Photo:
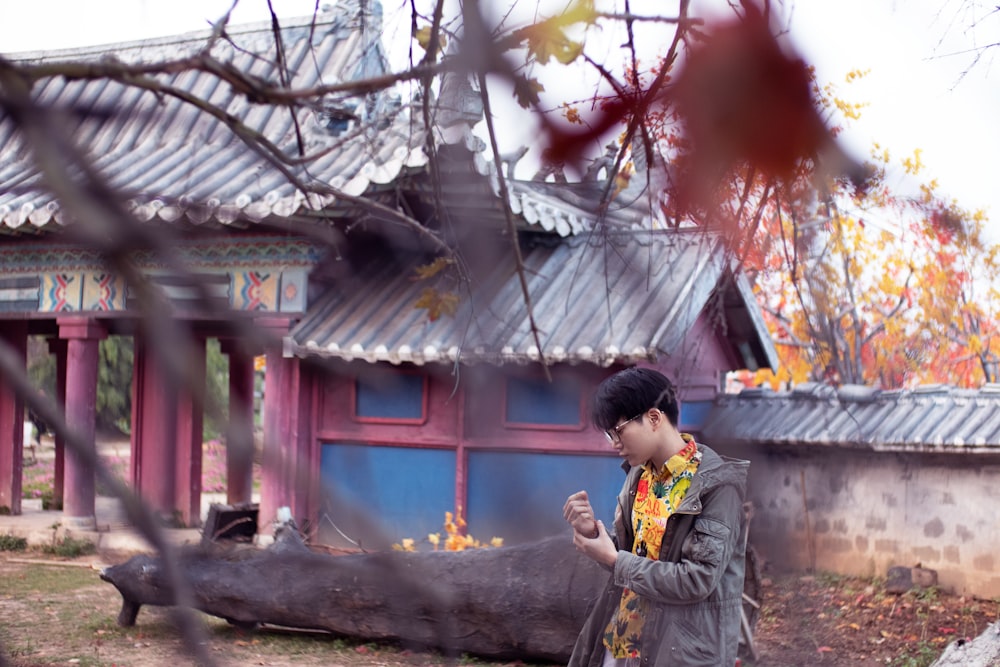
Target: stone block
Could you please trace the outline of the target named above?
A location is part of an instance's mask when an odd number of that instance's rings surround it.
[[[936,570],[922,567],[914,567],[911,571],[911,576],[914,587],[927,588],[938,586],[938,574]]]
[[[905,593],[913,587],[912,572],[911,568],[903,566],[894,566],[889,568],[885,585],[885,590],[890,593],[899,594]]]
[[[938,585],[938,574],[936,570],[920,567],[893,566],[888,569],[885,587],[886,592],[897,594],[902,594],[914,588],[930,588]]]

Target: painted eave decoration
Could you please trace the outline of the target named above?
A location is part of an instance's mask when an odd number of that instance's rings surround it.
[[[178,241],[173,251],[187,271],[180,277],[153,252],[134,251],[131,258],[134,264],[179,311],[193,312],[202,307],[206,298],[216,307],[247,312],[275,312],[299,314],[305,311],[308,273],[320,259],[320,248],[304,239],[262,234],[247,234],[237,237],[202,237]],[[131,310],[137,307],[135,289],[108,268],[105,258],[95,250],[75,244],[32,240],[0,245],[0,314],[27,313],[118,312]]]
[[[707,419],[704,434],[707,441],[740,445],[806,446],[833,446],[880,451],[971,453],[1000,453],[1000,385],[988,384],[977,390],[963,389],[940,385],[929,385],[907,390],[886,390],[850,385],[838,388],[805,382],[789,391],[776,392],[766,388],[745,389],[738,394],[721,395]]]

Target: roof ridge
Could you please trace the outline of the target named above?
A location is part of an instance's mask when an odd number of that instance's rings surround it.
[[[719,399],[745,398],[752,399],[788,399],[822,401],[868,402],[882,400],[898,401],[902,399],[941,397],[958,398],[987,397],[1000,399],[1000,384],[987,382],[979,387],[963,387],[942,383],[923,384],[914,387],[883,389],[872,385],[846,384],[837,386],[814,382],[801,382],[786,390],[774,390],[766,385],[742,388],[738,393],[720,394]]]

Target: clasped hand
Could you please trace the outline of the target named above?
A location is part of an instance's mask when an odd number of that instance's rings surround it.
[[[617,556],[617,550],[602,522],[596,519],[586,491],[580,491],[569,496],[563,509],[565,519],[574,529],[574,544],[579,551],[599,563],[613,567]]]

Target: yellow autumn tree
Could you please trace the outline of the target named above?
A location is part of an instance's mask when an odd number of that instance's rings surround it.
[[[926,171],[919,151],[897,160],[882,146],[874,145],[869,160],[857,169],[831,170],[818,153],[803,152],[794,160],[783,160],[794,153],[762,154],[763,160],[730,157],[707,166],[689,150],[690,137],[669,107],[645,116],[644,125],[656,148],[653,158],[667,165],[668,182],[662,193],[663,225],[692,224],[724,233],[734,257],[751,277],[779,352],[780,368],[741,376],[745,384],[767,383],[777,388],[807,381],[901,387],[934,381],[973,387],[997,379],[996,288],[1000,274],[996,252],[984,239],[985,216],[944,198],[932,180],[908,193],[893,185],[900,170],[909,182],[920,182]],[[865,105],[845,100],[835,85],[811,82],[815,108],[836,137],[836,124],[860,119]],[[689,191],[709,167],[716,176],[709,190]],[[632,74],[640,90],[661,65],[648,72]],[[865,76],[864,71],[852,71],[844,79],[847,85]],[[639,155],[633,135],[632,161],[651,156]]]
[[[890,156],[876,145],[872,158],[872,176],[864,191],[851,191],[841,183],[827,203],[810,206],[791,203],[771,207],[772,216],[762,225],[780,239],[757,274],[756,287],[778,347],[782,367],[776,373],[762,372],[747,381],[779,386],[810,380],[835,384],[854,383],[892,388],[939,382],[963,386],[978,386],[987,381],[996,381],[1000,341],[997,334],[997,288],[1000,271],[996,248],[984,238],[986,217],[980,212],[970,212],[940,197],[933,182],[922,187],[919,197],[894,195],[884,182]],[[920,152],[902,161],[903,169],[911,176],[921,175]]]

